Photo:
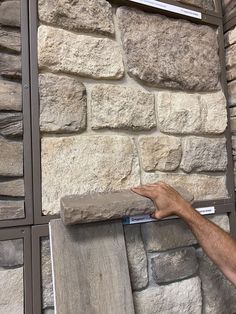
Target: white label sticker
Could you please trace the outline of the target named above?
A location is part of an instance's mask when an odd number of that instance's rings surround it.
[[[196,208],[197,211],[203,215],[214,214],[215,214],[215,207],[213,206],[211,207],[206,207],[200,208]]]

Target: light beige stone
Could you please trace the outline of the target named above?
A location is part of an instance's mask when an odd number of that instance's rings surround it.
[[[230,120],[230,129],[233,134],[235,134],[236,132],[236,117],[231,117]]]
[[[232,106],[236,105],[236,81],[231,81],[233,82],[229,82],[228,85],[228,102],[230,106]]]
[[[229,69],[236,66],[236,56],[235,52],[236,48],[236,44],[235,44],[231,46],[226,49],[226,65],[227,69]]]
[[[225,41],[225,45],[226,47],[232,45],[236,43],[236,27],[233,28],[227,32],[224,36]]]
[[[236,77],[236,67],[232,67],[234,68],[227,69],[226,75],[227,77],[227,81],[231,81],[235,79]]]
[[[138,130],[149,130],[156,126],[154,95],[143,91],[141,89],[121,86],[113,85],[96,85],[92,90],[91,97],[92,129],[112,128]]]
[[[21,177],[20,179],[17,179],[0,181],[0,195],[5,196],[12,196],[23,197],[24,195],[24,181]]]
[[[0,102],[0,110],[8,110],[21,111],[22,109],[21,89],[21,84],[19,83],[14,82],[10,81],[0,80],[0,95],[1,93]]]
[[[41,25],[38,30],[38,55],[39,67],[45,69],[49,69],[55,72],[63,72],[98,79],[120,79],[124,73],[124,69],[122,60],[122,56],[120,48],[116,42],[107,38],[100,38],[77,34],[67,31],[47,26]]]
[[[0,175],[5,176],[22,176],[23,174],[23,143],[21,142],[13,141],[9,141],[5,139],[2,137],[0,137],[0,146],[1,150],[0,159]]]

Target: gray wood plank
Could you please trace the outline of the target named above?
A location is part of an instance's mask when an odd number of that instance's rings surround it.
[[[101,223],[71,226],[65,226],[60,219],[50,221],[50,236],[53,268],[54,288],[57,314],[134,314],[134,308],[130,281],[124,236],[122,223],[118,222]]]

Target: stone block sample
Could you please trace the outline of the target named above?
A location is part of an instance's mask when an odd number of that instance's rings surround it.
[[[6,29],[2,28],[0,28],[0,48],[2,49],[11,51],[16,52],[20,52],[21,50],[21,43],[20,32]]]
[[[188,248],[185,248],[177,250],[159,253],[151,258],[151,264],[152,272],[154,279],[157,284],[162,284],[184,279],[189,277],[195,275],[198,269],[198,263],[195,250],[192,246]]]
[[[123,76],[124,72],[121,50],[116,42],[107,38],[100,38],[76,34],[60,29],[41,25],[38,30],[38,53],[39,67],[45,69],[49,69],[55,72],[61,72],[70,73],[95,79],[119,79]]]
[[[17,78],[21,77],[21,56],[16,55],[12,55],[4,53],[0,53],[0,75],[4,77],[11,78]]]
[[[106,128],[117,129],[148,130],[156,126],[154,94],[148,93],[136,88],[102,84],[104,85],[96,85],[92,90],[91,96],[92,100],[91,104],[92,120],[92,129],[98,129]]]
[[[24,201],[20,200],[15,201],[7,200],[0,200],[0,220],[16,219],[25,218],[24,205]]]
[[[20,1],[14,1],[10,0],[8,1],[1,1],[0,6],[0,24],[8,26],[11,26],[20,27]]]
[[[236,104],[236,81],[231,81],[233,82],[229,82],[227,86],[228,86],[228,101],[230,106],[235,106]]]
[[[236,27],[233,28],[227,32],[224,36],[225,42],[225,47],[227,47],[236,43]]]
[[[181,169],[188,173],[192,171],[200,172],[205,171],[226,171],[227,162],[226,139],[224,138],[216,138],[194,137],[186,137],[182,143],[183,154],[181,164]]]
[[[11,141],[7,140],[2,137],[0,137],[0,145],[1,149],[0,160],[0,175],[5,176],[22,176],[23,174],[23,143],[21,142],[15,141]]]
[[[41,155],[42,165],[42,188],[43,210],[44,214],[58,213],[60,206],[60,198],[66,195],[80,194],[124,189],[132,187],[140,184],[138,161],[135,146],[133,140],[128,137],[123,136],[85,135],[76,135],[76,136],[53,138],[43,138]]]
[[[178,313],[187,314],[201,314],[202,301],[201,294],[201,283],[199,278],[195,277],[178,282],[167,285],[155,287],[151,287],[140,292],[136,292],[132,295],[134,296],[135,312],[137,314],[151,314],[155,313],[172,314],[180,314]]]
[[[229,69],[235,66],[236,64],[236,56],[235,54],[236,44],[233,45],[226,49],[226,68]]]
[[[1,113],[0,111],[0,135],[7,137],[21,136],[23,133],[23,120],[22,113]]]
[[[198,7],[208,11],[213,11],[215,8],[214,1],[212,0],[175,0],[184,4],[188,4],[189,5]]]
[[[22,109],[21,89],[21,85],[20,83],[3,80],[0,80],[0,95],[1,93],[0,102],[0,110],[8,110],[21,111]]]
[[[10,269],[0,270],[0,279],[1,285],[4,289],[1,289],[0,300],[0,311],[1,313],[22,314],[24,313],[24,284],[23,271],[23,267],[21,267],[14,269]]]
[[[71,30],[89,32],[95,32],[105,34],[114,34],[114,28],[112,14],[112,8],[109,2],[104,0],[83,0],[71,2],[66,0],[63,0],[59,2],[55,0],[38,0],[38,7],[39,17],[42,22],[49,24],[53,24],[60,27]]]
[[[182,150],[181,149],[181,142],[180,138],[163,135],[153,136],[143,137],[139,138],[138,142],[142,166],[145,171],[153,171],[157,170],[164,171],[171,171],[177,169],[181,161]]]
[[[18,239],[14,240],[0,241],[0,267],[14,267],[18,266],[23,265],[23,240],[21,239]]]
[[[219,80],[220,68],[218,52],[217,34],[215,30],[209,26],[197,25],[186,21],[167,18],[158,14],[149,14],[138,10],[122,7],[117,10],[119,26],[122,34],[122,41],[127,61],[128,73],[132,76],[146,84],[154,86],[197,91],[209,91],[219,89]]]
[[[48,73],[39,75],[40,97],[40,129],[44,132],[59,132],[57,133],[65,132],[80,132],[86,129],[86,115],[87,111],[86,92],[85,86],[77,79]]]
[[[227,79],[227,81],[231,81],[235,79],[236,77],[236,67],[234,67],[229,69],[228,69],[226,73]]]
[[[176,134],[219,134],[224,132],[227,126],[227,120],[226,99],[222,91],[204,94],[191,93],[175,92],[163,91],[156,93],[158,126],[162,132]],[[222,115],[218,115],[220,111]]]
[[[17,179],[0,181],[0,195],[3,196],[23,197],[24,195],[24,181],[21,177],[20,179]]]

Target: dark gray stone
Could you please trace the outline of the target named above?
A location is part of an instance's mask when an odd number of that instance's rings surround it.
[[[23,176],[23,143],[21,142],[8,140],[2,137],[0,137],[0,145],[1,149],[0,160],[0,175],[5,176]]]
[[[20,52],[21,50],[21,41],[20,32],[7,29],[0,28],[0,48],[8,50],[15,52]]]
[[[0,181],[0,195],[3,196],[24,197],[24,181],[21,177],[20,179],[17,179]]]
[[[18,239],[14,240],[0,241],[0,267],[12,267],[16,266],[23,265],[23,240],[21,239]]]
[[[23,118],[21,113],[1,113],[0,111],[0,135],[2,135],[8,137],[15,136],[19,136],[23,134],[23,122],[22,120]]]
[[[20,27],[20,1],[14,1],[10,0],[8,1],[1,1],[0,6],[0,24],[8,26],[13,26]]]
[[[215,8],[214,1],[212,0],[175,0],[182,3],[198,7],[204,9],[208,11],[212,11],[216,9]]]
[[[11,78],[20,78],[21,76],[21,57],[16,55],[12,55],[4,53],[0,53],[0,75],[4,77]]]
[[[24,206],[24,201],[16,201],[0,200],[0,220],[16,219],[23,218],[25,217]]]
[[[22,109],[21,87],[20,83],[4,80],[0,80],[0,96],[1,94],[0,101],[0,110],[8,110],[21,111]]]

